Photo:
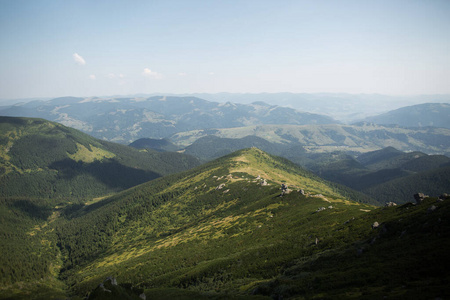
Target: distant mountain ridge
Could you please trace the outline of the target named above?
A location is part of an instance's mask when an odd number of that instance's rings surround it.
[[[325,115],[342,122],[349,123],[364,119],[368,117],[388,112],[403,107],[425,103],[450,103],[450,94],[398,96],[377,94],[323,93],[292,93],[288,92],[272,93],[232,93],[225,92],[221,93],[195,93],[175,94],[167,93],[163,95],[174,97],[195,97],[214,102],[224,103],[228,102],[244,104],[250,104],[258,102],[287,107],[315,114]],[[99,98],[105,99],[140,98],[144,99],[157,96],[161,96],[161,94],[155,93],[151,94],[115,95],[103,96]],[[51,100],[50,99],[28,99],[3,101],[5,107],[9,103],[28,102],[36,100]]]
[[[298,111],[290,108],[262,103],[247,104],[223,103],[212,102],[194,97],[174,97],[158,96],[147,98],[84,98],[68,97],[58,98],[46,101],[35,101],[27,103],[14,105],[0,110],[0,115],[43,118],[75,128],[98,138],[128,144],[140,138],[164,138],[180,131],[215,128],[226,128],[267,124],[329,124],[338,122],[329,117]]]
[[[366,118],[365,122],[371,122],[382,125],[389,125],[393,124],[405,127],[423,127],[432,126],[437,127],[450,128],[450,103],[425,103],[401,108],[379,115]]]
[[[358,125],[341,125],[337,124],[311,125],[266,125],[216,129],[212,130],[197,130],[177,133],[168,138],[179,146],[187,147],[204,136],[213,135],[217,137],[239,139],[248,136],[256,136],[264,139],[272,143],[293,146],[298,145],[310,152],[324,152],[343,151],[361,153],[377,150],[391,146],[401,151],[421,151],[427,153],[433,153],[450,154],[450,129],[429,127],[412,129],[393,126],[384,126],[371,123],[362,123]]]

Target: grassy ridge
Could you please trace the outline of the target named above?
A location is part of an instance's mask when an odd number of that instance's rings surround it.
[[[306,247],[318,236],[328,241],[320,232],[335,225],[337,219],[325,217],[329,214],[335,215],[342,222],[347,218],[364,214],[375,207],[348,201],[337,186],[329,186],[322,180],[282,159],[273,157],[257,149],[251,149],[238,152],[183,174],[171,176],[144,184],[76,212],[66,221],[60,220],[57,230],[65,264],[63,276],[80,293],[90,290],[104,277],[114,274],[120,282],[130,282],[143,288],[162,287],[181,287],[200,292],[216,291],[246,294],[249,286],[277,275],[282,265],[298,257],[299,253],[309,254],[315,249]],[[283,181],[291,187],[303,188],[310,196],[303,196],[296,191],[281,198],[279,186]],[[314,213],[321,206],[334,206],[322,215]],[[330,247],[341,243],[330,239],[327,243]],[[270,185],[261,185],[263,177]]]
[[[350,298],[413,297],[432,298],[448,296],[448,275],[444,267],[450,239],[450,199],[440,202],[432,198],[419,205],[407,205],[389,208],[381,208],[349,200],[358,198],[358,193],[330,184],[288,161],[253,148],[239,151],[188,171],[153,180],[91,204],[66,206],[55,212],[44,210],[40,226],[52,242],[46,249],[56,249],[54,256],[60,267],[59,279],[69,287],[68,296],[83,296],[92,291],[108,276],[116,277],[119,283],[144,290],[148,298],[165,299],[169,295],[176,299],[243,299],[247,298],[342,299]],[[286,183],[292,191],[280,197],[280,183]]]

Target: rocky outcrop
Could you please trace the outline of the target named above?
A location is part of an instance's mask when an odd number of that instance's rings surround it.
[[[435,211],[437,208],[435,205],[431,205],[433,206],[430,206],[427,210],[428,213]]]
[[[124,284],[125,283],[118,284],[116,278],[112,277],[107,277],[103,282],[98,285],[98,287],[91,291],[86,299],[90,300],[105,299],[133,299],[138,300],[142,299],[145,300],[146,296],[143,289],[134,287],[130,283]]]
[[[220,185],[216,187],[216,190],[220,190],[224,188],[225,186],[225,184],[224,183],[220,184]]]
[[[415,198],[417,204],[419,204],[423,202],[425,198],[428,198],[429,196],[422,193],[416,193],[418,194],[414,194],[414,198]]]
[[[449,196],[447,193],[443,193],[445,194],[441,194],[438,198],[438,201],[441,202],[442,202],[450,197]]]

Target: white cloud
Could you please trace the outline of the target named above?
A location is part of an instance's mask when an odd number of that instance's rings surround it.
[[[142,73],[143,76],[154,79],[162,79],[163,75],[155,71],[150,70],[149,68],[145,68],[143,72]]]
[[[116,75],[114,73],[110,73],[106,76],[111,79],[117,78],[116,77]]]
[[[210,77],[211,76],[215,75],[215,73],[213,72],[209,72]]]
[[[92,80],[96,80],[96,76],[92,74],[88,76],[90,77],[89,78]]]
[[[184,72],[180,72],[179,74],[178,72],[178,76],[185,76],[188,74]]]
[[[124,75],[123,74],[119,74],[118,77],[120,78],[124,78]]]
[[[73,58],[77,64],[81,65],[85,65],[86,63],[86,62],[83,57],[81,57],[78,53],[74,53],[73,56]]]

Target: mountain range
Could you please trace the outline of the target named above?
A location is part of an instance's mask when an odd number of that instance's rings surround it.
[[[58,122],[70,127],[78,129],[98,138],[127,144],[140,138],[163,138],[178,132],[199,129],[236,127],[259,124],[326,124],[337,123],[331,118],[326,116],[297,111],[293,109],[267,104],[260,102],[247,105],[241,104],[212,102],[193,97],[173,97],[159,96],[147,98],[86,98],[66,97],[43,101],[34,101],[27,103],[18,104],[0,109],[0,115],[26,117],[36,117]]]
[[[308,105],[303,105],[304,101],[300,99],[295,107],[301,111],[278,105],[287,105],[283,100],[283,94],[268,95],[268,100],[278,99],[277,105],[271,105],[257,99],[267,99],[263,96],[248,95],[249,99],[255,99],[253,103],[243,104],[228,102],[213,102],[190,96],[183,97],[175,96],[164,96],[117,98],[112,97],[102,98],[86,98],[66,97],[47,100],[39,100],[1,107],[0,114],[5,116],[36,117],[58,122],[83,131],[97,138],[128,144],[141,138],[149,138],[156,139],[167,138],[180,132],[195,130],[204,130],[266,125],[310,125],[341,124],[329,116],[324,115],[331,106],[336,110],[346,110],[346,95],[335,95],[328,101],[323,102],[321,97],[309,98],[308,103],[316,105],[318,109],[313,113],[307,113]],[[422,127],[434,127],[450,128],[450,114],[449,103],[427,103],[405,107],[379,115],[363,118],[359,118],[360,122],[352,125],[358,127],[373,123],[390,127],[403,127],[412,130]],[[364,97],[359,100],[362,109],[370,103],[382,106],[379,102]],[[351,102],[353,108],[359,102],[351,97]],[[229,97],[238,100],[242,98]]]
[[[240,299],[351,298],[413,297],[426,298],[447,297],[450,293],[445,265],[449,243],[450,197],[427,198],[419,204],[380,208],[364,203],[368,198],[359,193],[324,180],[284,159],[270,155],[256,148],[238,151],[190,170],[150,181],[97,201],[76,206],[53,205],[45,200],[26,202],[13,198],[1,200],[1,279],[0,298],[9,299],[35,298],[40,299],[72,298],[76,300],[89,294],[91,299],[139,299],[136,290],[151,299]],[[279,189],[282,184],[288,188]]]
[[[299,146],[310,152],[325,152],[342,151],[360,153],[377,150],[391,146],[402,151],[422,151],[426,153],[450,154],[450,129],[430,127],[412,129],[395,126],[384,126],[371,123],[361,123],[357,125],[341,125],[337,124],[323,125],[263,125],[242,127],[187,131],[172,135],[167,139],[182,147],[193,146],[197,143],[202,143],[201,138],[212,135],[216,137],[238,139],[248,136],[256,136],[275,144]],[[210,149],[213,154],[215,149]]]
[[[386,113],[393,110],[408,106],[413,106],[428,103],[450,103],[450,95],[446,94],[407,96],[399,96],[375,94],[359,94],[337,93],[289,93],[219,93],[215,94],[203,93],[178,95],[181,96],[192,96],[215,102],[228,102],[248,104],[255,102],[264,102],[273,105],[277,105],[317,114],[325,115],[345,123],[352,123],[363,120],[368,117]]]

